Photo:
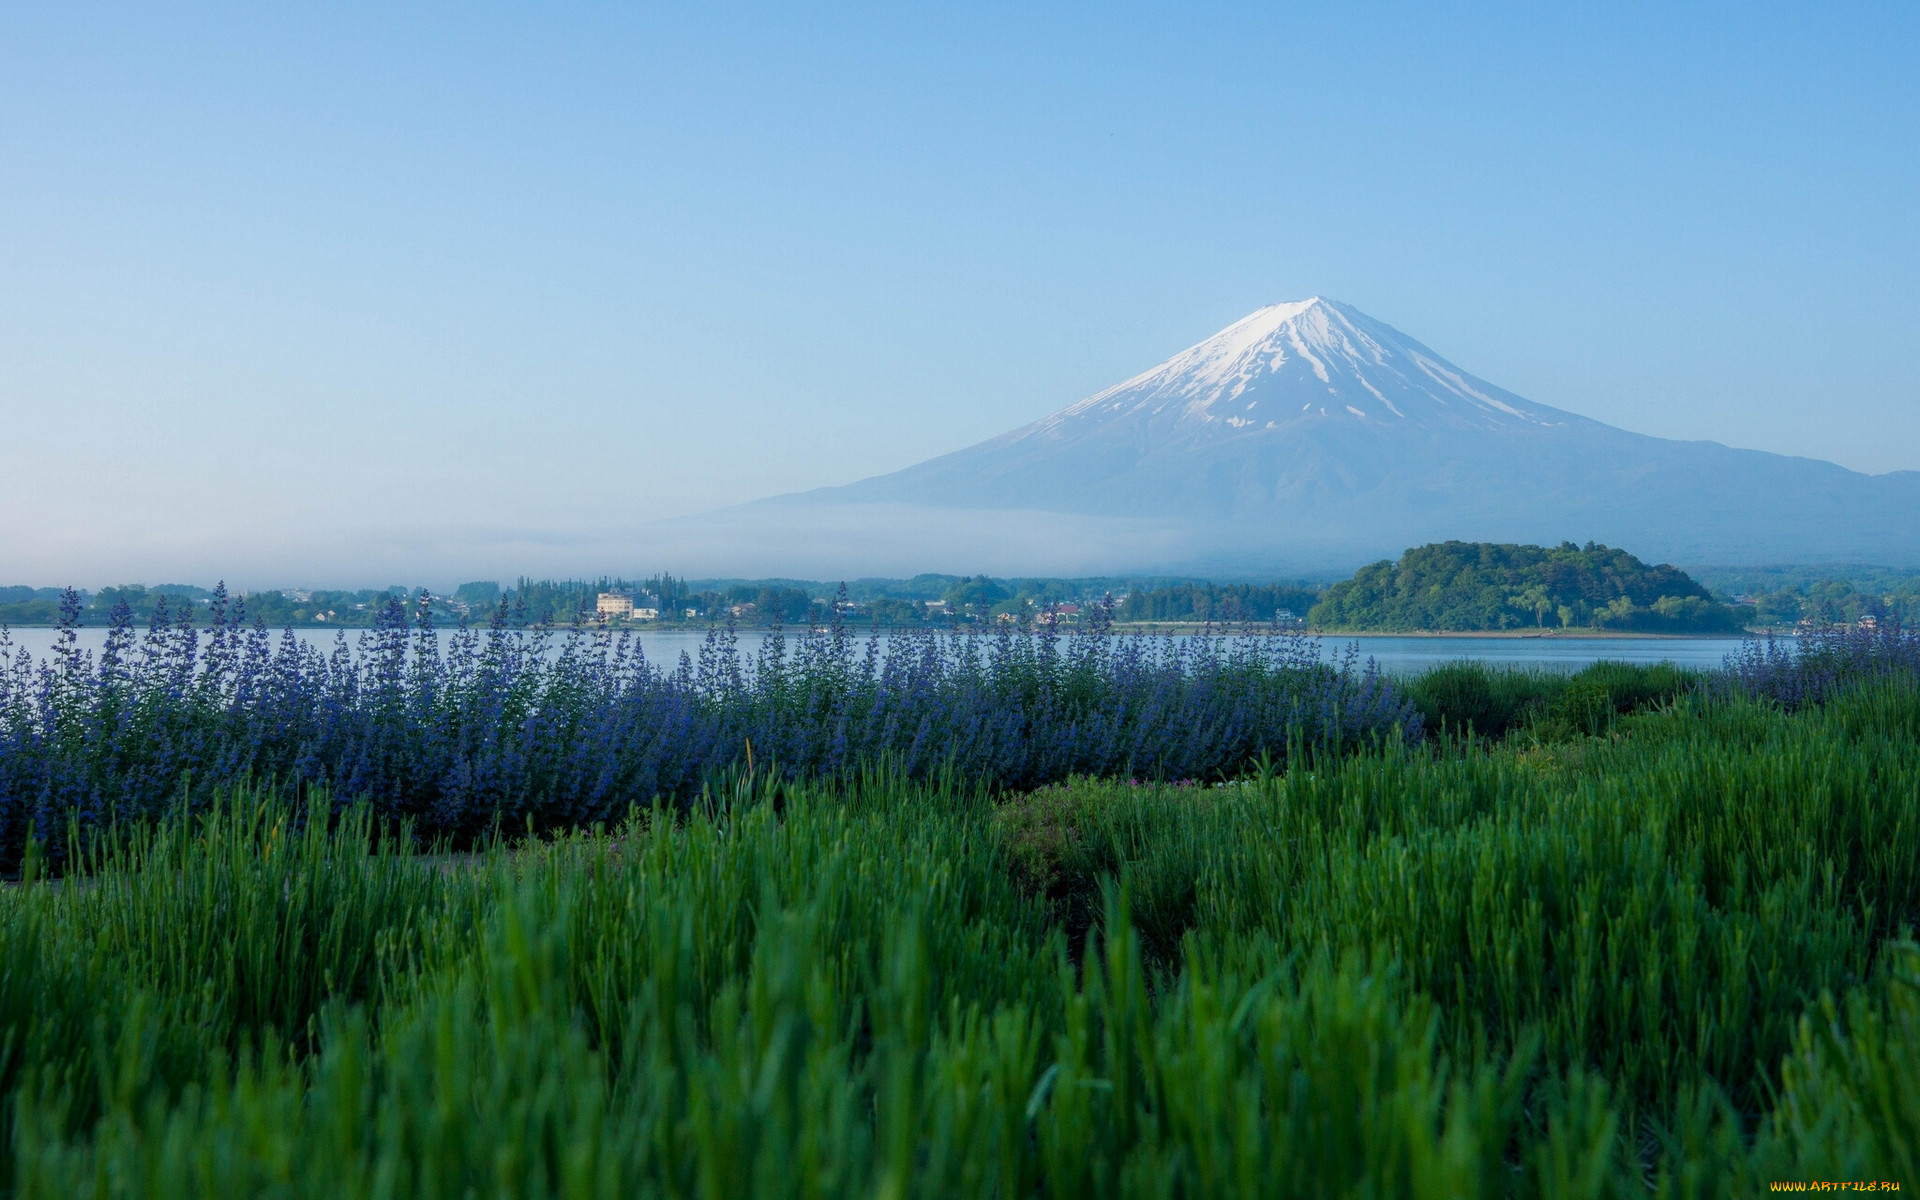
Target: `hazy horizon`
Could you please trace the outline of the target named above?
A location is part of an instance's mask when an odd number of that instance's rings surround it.
[[[187,579],[274,587],[709,569],[724,555],[711,542],[645,543],[644,523],[886,473],[1007,431],[1127,378],[1264,304],[1322,294],[1349,301],[1516,394],[1635,432],[1821,458],[1867,473],[1920,468],[1920,239],[1910,215],[1920,179],[1920,14],[1890,4],[1829,12],[1770,9],[1487,14],[1463,7],[1243,10],[673,11],[597,7],[400,14],[381,8],[19,11],[0,40],[0,499],[0,584]],[[1028,532],[1069,573],[1090,543],[1037,525]],[[979,561],[930,565],[992,570],[1004,536],[982,529]]]

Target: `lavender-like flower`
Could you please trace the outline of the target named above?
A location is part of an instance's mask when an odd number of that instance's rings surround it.
[[[36,664],[21,651],[0,672],[0,872],[17,864],[30,820],[57,859],[70,815],[85,825],[204,802],[211,789],[246,779],[282,789],[294,811],[305,788],[326,787],[339,805],[362,799],[428,838],[474,839],[492,828],[565,827],[622,816],[632,805],[690,802],[741,766],[750,742],[760,775],[852,778],[878,768],[910,778],[1028,789],[1074,774],[1215,781],[1303,747],[1337,750],[1371,740],[1420,738],[1419,716],[1401,693],[1353,650],[1331,663],[1304,636],[1211,632],[1193,638],[1120,636],[1111,631],[1111,603],[1090,606],[1085,623],[1068,633],[1046,620],[1023,632],[1005,624],[989,632],[852,633],[838,599],[825,627],[767,639],[757,655],[742,656],[732,622],[712,628],[699,651],[666,668],[606,629],[526,627],[523,610],[495,609],[483,634],[462,625],[442,642],[431,598],[390,597],[356,648],[341,633],[326,654],[285,633],[275,640],[221,589],[216,591],[203,655],[191,605],[161,606],[136,647],[130,613],[117,609],[97,666],[77,648],[78,596],[72,593],[52,662]],[[1762,650],[1748,674],[1775,669]]]

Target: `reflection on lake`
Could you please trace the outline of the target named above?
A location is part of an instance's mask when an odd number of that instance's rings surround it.
[[[1691,668],[1716,668],[1742,645],[1739,638],[1507,637],[1421,637],[1370,635],[1318,638],[1323,659],[1338,659],[1353,645],[1362,661],[1370,657],[1391,674],[1416,674],[1442,662],[1467,658],[1495,665],[1572,671],[1601,660],[1650,664],[1664,661]],[[633,634],[650,661],[672,666],[683,651],[696,657],[706,635],[704,630],[643,630]],[[11,630],[13,649],[24,647],[38,659],[51,651],[57,631],[48,627]],[[295,629],[296,638],[323,651],[330,651],[343,631],[350,647],[369,630]],[[765,631],[743,630],[736,635],[742,654],[756,653],[768,635]],[[79,647],[97,651],[106,636],[104,628],[90,627],[78,630]],[[453,630],[440,630],[443,645]],[[796,635],[787,633],[790,649]]]

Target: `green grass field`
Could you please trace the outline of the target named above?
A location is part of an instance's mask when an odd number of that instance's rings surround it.
[[[1195,788],[1083,780],[1006,798],[905,785],[881,776],[828,787],[744,780],[688,817],[642,811],[621,828],[462,856],[414,853],[359,818],[298,822],[242,793],[207,812],[99,842],[79,872],[0,888],[0,1176],[18,1197],[997,1196],[1757,1196],[1774,1181],[1920,1182],[1920,949],[1907,939],[1920,907],[1920,685],[1883,679],[1791,716],[1749,701],[1711,701],[1651,672],[1516,678],[1458,668],[1417,685],[1451,731],[1437,750],[1386,749]]]

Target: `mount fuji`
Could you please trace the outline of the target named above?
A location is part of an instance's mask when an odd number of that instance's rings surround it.
[[[1263,308],[1145,372],[1002,436],[883,476],[760,502],[695,520],[713,537],[759,530],[769,548],[870,570],[961,569],[971,562],[1004,571],[1139,570],[1253,571],[1344,567],[1443,539],[1538,542],[1602,540],[1646,557],[1695,564],[1830,561],[1920,564],[1920,471],[1866,476],[1823,461],[1640,435],[1520,397],[1472,375],[1409,336],[1344,304],[1319,297]]]

